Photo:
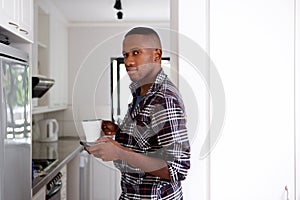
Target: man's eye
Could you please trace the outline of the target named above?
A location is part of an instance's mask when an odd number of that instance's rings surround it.
[[[133,55],[139,55],[140,53],[140,51],[136,51],[138,50],[134,51],[133,50]]]
[[[125,58],[129,57],[128,56],[128,53],[124,53],[123,56]]]

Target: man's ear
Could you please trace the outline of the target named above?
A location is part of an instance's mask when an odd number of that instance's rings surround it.
[[[155,49],[154,54],[154,61],[160,61],[162,56],[162,50],[160,49]]]

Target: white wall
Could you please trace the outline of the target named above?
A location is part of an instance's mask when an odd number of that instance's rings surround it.
[[[209,53],[209,43],[208,36],[209,32],[208,19],[208,1],[204,0],[188,0],[182,1],[178,0],[178,12],[176,17],[171,20],[172,25],[178,23],[177,26],[179,40],[178,49],[180,59],[179,60],[179,88],[182,94],[185,103],[188,122],[188,127],[191,146],[191,168],[188,173],[187,179],[183,183],[183,194],[185,199],[193,200],[196,199],[208,199],[209,195],[209,157],[203,158],[200,159],[200,152],[206,136],[208,134],[209,118],[209,95],[207,85],[209,82],[209,77],[207,65],[208,57],[204,54]],[[173,1],[173,7],[176,6]],[[202,73],[200,72],[200,68],[202,69]]]
[[[222,136],[211,156],[211,196],[213,200],[224,199],[258,199],[285,199],[285,186],[289,187],[290,199],[293,199],[294,183],[294,65],[294,0],[283,1],[279,0],[257,0],[245,1],[242,5],[239,1],[233,0],[228,1],[210,0],[210,27],[211,57],[217,66],[222,78],[226,94],[226,119]]]
[[[300,49],[300,2],[296,0],[295,19],[296,24],[295,35],[296,42],[295,47],[295,102],[297,102],[295,105],[295,122],[299,121],[300,108],[299,104],[300,96]],[[295,164],[296,174],[296,194],[295,199],[300,199],[300,189],[298,189],[300,184],[300,175],[299,171],[300,163],[300,159],[296,159],[296,166]],[[300,158],[300,134],[299,123],[296,123],[295,126],[296,131],[295,132],[296,155],[296,158]]]
[[[192,146],[192,167],[185,186],[184,195],[191,199],[232,200],[249,199],[263,200],[286,199],[285,185],[289,190],[289,198],[294,199],[295,190],[299,187],[295,183],[295,174],[298,170],[299,166],[295,168],[294,101],[294,57],[294,34],[299,35],[294,32],[294,25],[300,22],[294,23],[294,3],[299,1],[288,0],[284,1],[276,0],[248,0],[243,2],[236,0],[225,1],[219,0],[188,0],[179,2],[178,25],[179,33],[185,34],[208,52],[222,79],[226,97],[226,114],[224,126],[221,136],[207,158],[203,161],[193,155],[199,155],[199,145],[203,143],[194,142]],[[190,74],[188,82],[196,86],[196,80],[190,81],[195,73],[190,64],[183,59],[179,61],[179,72]],[[203,127],[199,132],[200,139],[205,133],[205,115],[200,114],[199,123]],[[205,89],[199,80],[199,97],[205,99]],[[179,39],[179,54],[186,50]],[[189,26],[188,21],[197,22],[197,26]],[[186,80],[183,76],[179,81],[179,87]],[[201,99],[197,102],[204,107],[200,112],[206,112],[205,105],[200,103]],[[214,81],[210,73],[210,84]]]

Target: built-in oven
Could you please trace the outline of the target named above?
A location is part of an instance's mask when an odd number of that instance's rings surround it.
[[[64,171],[63,169],[59,172],[49,181],[48,182],[46,186],[46,194],[45,199],[48,200],[59,200],[64,199],[66,198],[62,198],[62,188],[66,186],[63,184],[66,184],[65,180],[65,178],[63,182],[63,174],[65,177],[65,169]],[[54,164],[58,162],[58,160],[56,159],[32,159],[33,167],[33,179],[39,177],[45,177],[47,174],[49,169],[51,169]]]
[[[62,174],[60,171],[49,183],[48,181],[46,195],[46,200],[60,200],[61,198],[61,190],[63,185],[62,180]]]

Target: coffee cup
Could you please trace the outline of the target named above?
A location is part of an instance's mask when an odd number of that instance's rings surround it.
[[[93,142],[97,140],[100,136],[101,134],[101,126],[102,120],[100,119],[91,119],[87,120],[83,120],[82,123],[83,128],[85,136],[86,136],[86,142]]]

